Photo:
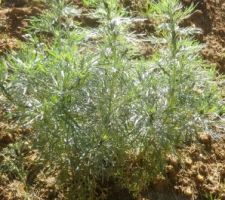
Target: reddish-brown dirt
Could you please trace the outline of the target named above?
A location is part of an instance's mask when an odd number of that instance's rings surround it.
[[[190,199],[203,198],[209,199],[210,195],[215,198],[225,199],[225,182],[224,184],[225,178],[225,143],[224,139],[216,142],[212,142],[212,144],[208,144],[209,146],[205,144],[201,145],[192,145],[181,151],[183,158],[181,162],[182,168],[178,172],[175,177],[175,189],[178,193],[182,193],[182,194]]]
[[[202,134],[199,139],[200,144],[192,144],[192,145],[180,150],[181,156],[179,161],[172,163],[173,162],[168,163],[167,168],[169,179],[173,182],[176,193],[181,194],[188,199],[209,199],[210,195],[215,198],[225,199],[225,142],[225,138],[218,140],[213,141],[210,136],[206,134]],[[176,171],[176,169],[179,165],[179,170]]]
[[[4,7],[0,8],[0,54],[4,53],[10,50],[14,50],[19,48],[22,40],[24,40],[23,35],[24,31],[28,24],[27,19],[31,16],[37,15],[37,14],[41,12],[40,8],[36,6],[31,6],[27,7]]]
[[[200,41],[206,44],[206,45],[202,52],[203,57],[210,61],[211,63],[215,63],[220,72],[225,72],[225,0],[182,0],[184,4],[188,6],[192,3],[196,4],[196,10],[192,16],[188,20],[186,25],[195,25],[203,30],[203,36],[199,37]]]

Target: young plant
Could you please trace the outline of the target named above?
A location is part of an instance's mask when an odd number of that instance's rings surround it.
[[[166,155],[176,150],[176,146],[192,139],[197,132],[208,128],[207,116],[217,110],[219,95],[213,70],[205,69],[203,62],[198,54],[200,47],[188,34],[195,31],[191,28],[181,29],[178,25],[180,20],[192,12],[192,8],[185,9],[181,7],[177,0],[162,0],[152,5],[153,11],[160,23],[157,33],[163,38],[155,38],[156,53],[149,59],[145,59],[139,52],[138,47],[143,41],[139,36],[129,32],[129,27],[135,19],[126,17],[126,13],[117,1],[103,1],[91,15],[98,18],[101,23],[96,29],[91,29],[75,26],[71,29],[67,26],[58,26],[61,34],[56,34],[50,46],[43,43],[28,46],[18,53],[7,57],[2,63],[4,75],[1,84],[14,104],[23,111],[23,120],[26,125],[31,124],[36,133],[34,137],[37,146],[45,159],[61,169],[60,179],[64,186],[71,185],[70,199],[90,200],[97,199],[105,199],[105,192],[110,182],[116,182],[121,188],[125,188],[137,196],[152,180],[163,169],[163,165]],[[145,41],[150,39],[144,37]]]

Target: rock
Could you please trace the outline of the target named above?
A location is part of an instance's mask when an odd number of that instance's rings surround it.
[[[190,197],[191,197],[193,193],[191,187],[189,187],[185,188],[185,190],[183,192],[185,196]]]
[[[210,134],[203,132],[204,133],[199,133],[198,138],[200,143],[207,145],[211,145],[212,141],[212,138]]]
[[[188,157],[185,159],[185,162],[186,166],[190,167],[193,163],[192,159]]]
[[[47,187],[49,188],[53,188],[56,183],[56,178],[54,177],[48,177],[46,180]]]
[[[204,176],[203,176],[200,174],[199,173],[196,177],[197,182],[199,183],[203,183],[204,181]]]
[[[168,164],[173,166],[176,167],[178,166],[178,158],[177,157],[173,155],[169,155],[167,158],[167,162]]]

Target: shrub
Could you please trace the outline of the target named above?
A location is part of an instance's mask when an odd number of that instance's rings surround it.
[[[197,29],[189,28],[180,28],[178,25],[181,19],[191,13],[192,8],[185,9],[181,7],[177,0],[162,0],[156,4],[152,4],[152,10],[148,12],[157,16],[158,25],[158,38],[144,38],[129,32],[129,25],[135,20],[141,20],[126,17],[126,13],[116,1],[102,2],[92,15],[101,20],[101,25],[95,29],[83,28],[77,25],[71,29],[66,26],[59,30],[51,44],[47,45],[43,43],[35,44],[30,44],[18,53],[9,56],[2,62],[5,74],[1,81],[2,86],[14,104],[23,111],[22,121],[33,126],[36,133],[34,138],[39,149],[45,159],[61,169],[60,179],[65,186],[69,181],[71,188],[71,199],[105,199],[105,187],[112,179],[122,187],[126,188],[135,195],[139,194],[163,168],[163,164],[166,154],[175,151],[177,145],[192,139],[198,131],[206,129],[208,124],[207,117],[210,113],[217,112],[219,95],[215,80],[215,72],[206,68],[198,53],[201,46],[188,35]],[[154,42],[155,52],[150,59],[146,59],[140,54],[137,46],[146,40]]]

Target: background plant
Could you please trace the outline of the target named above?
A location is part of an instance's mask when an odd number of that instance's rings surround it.
[[[219,108],[217,103],[220,97],[215,80],[215,71],[207,69],[198,54],[200,47],[189,35],[196,33],[196,29],[190,28],[180,28],[178,25],[180,21],[192,12],[194,7],[183,9],[177,0],[162,0],[152,6],[147,15],[157,16],[158,28],[158,38],[144,38],[129,32],[129,27],[135,19],[127,17],[127,13],[117,1],[103,1],[90,15],[99,19],[100,25],[95,29],[84,28],[76,24],[72,26],[67,26],[69,21],[51,26],[51,32],[56,33],[50,44],[41,43],[36,36],[32,34],[31,43],[20,52],[3,59],[1,72],[5,73],[1,78],[2,87],[13,104],[17,105],[23,113],[21,120],[27,125],[32,125],[36,133],[34,139],[37,146],[45,159],[61,169],[60,179],[64,185],[70,183],[71,189],[70,199],[105,199],[105,187],[109,182],[114,181],[122,188],[126,188],[135,195],[139,194],[163,168],[163,163],[167,154],[174,151],[176,146],[192,139],[197,132],[208,129],[208,114],[217,112]],[[138,44],[147,40],[154,41],[155,53],[150,59],[146,59],[139,53]],[[56,0],[61,6],[60,12],[65,9],[66,4]],[[58,8],[56,3],[52,13],[58,13]],[[35,25],[32,19],[32,28],[35,29]],[[40,20],[46,20],[44,14]],[[53,14],[49,19],[54,19]],[[37,29],[43,29],[37,25]]]

